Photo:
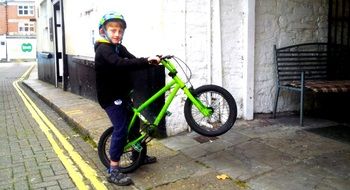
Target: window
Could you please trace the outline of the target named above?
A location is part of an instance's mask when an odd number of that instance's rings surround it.
[[[34,16],[34,6],[28,5],[18,5],[18,15],[21,16]]]
[[[30,34],[35,32],[34,28],[34,26],[35,28],[34,23],[19,23],[18,26],[18,32],[24,34],[28,34],[28,33]]]

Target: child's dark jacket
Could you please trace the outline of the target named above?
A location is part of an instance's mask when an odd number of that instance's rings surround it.
[[[115,100],[127,98],[129,94],[133,87],[132,71],[140,69],[147,68],[149,64],[147,58],[137,58],[133,55],[127,51],[127,49],[122,44],[116,45],[106,42],[95,42],[95,63],[96,81],[97,95],[98,101],[102,108],[112,105]]]

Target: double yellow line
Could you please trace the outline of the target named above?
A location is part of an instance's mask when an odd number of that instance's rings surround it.
[[[22,99],[24,103],[41,129],[47,137],[53,148],[53,149],[67,170],[70,176],[77,187],[77,188],[82,190],[90,188],[84,183],[84,175],[91,183],[95,189],[102,190],[107,188],[98,178],[96,171],[88,165],[74,149],[74,148],[69,142],[49,120],[29,97],[19,85],[18,83],[24,80],[24,79],[31,71],[35,65],[32,65],[20,78],[13,82],[13,85]],[[65,151],[60,149],[59,143],[64,147]],[[55,135],[59,142],[56,141],[53,135]],[[64,155],[66,150],[69,156]],[[78,169],[75,165],[79,167]],[[79,172],[79,170],[83,173]]]

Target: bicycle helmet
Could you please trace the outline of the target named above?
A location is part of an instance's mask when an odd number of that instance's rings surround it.
[[[123,26],[124,29],[126,29],[126,22],[123,16],[123,15],[120,14],[116,12],[111,12],[106,14],[100,19],[99,24],[99,31],[103,26],[104,28],[105,23],[109,21],[116,20],[121,22]]]

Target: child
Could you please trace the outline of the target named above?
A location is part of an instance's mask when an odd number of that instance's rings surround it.
[[[160,61],[159,57],[155,56],[147,58],[137,58],[126,50],[127,49],[121,44],[124,32],[126,28],[126,23],[123,16],[117,13],[113,12],[103,16],[99,23],[99,33],[102,38],[95,43],[95,63],[96,79],[97,95],[98,101],[101,106],[106,112],[112,123],[114,128],[110,148],[110,174],[107,178],[109,182],[124,186],[132,183],[132,179],[118,170],[118,163],[123,152],[123,148],[127,140],[127,126],[130,119],[130,112],[127,107],[127,106],[131,101],[129,94],[132,89],[132,82],[131,73],[136,70],[148,68],[150,64],[158,65]],[[147,156],[143,163],[152,163],[156,162],[156,158]],[[137,133],[138,131],[133,132]]]

